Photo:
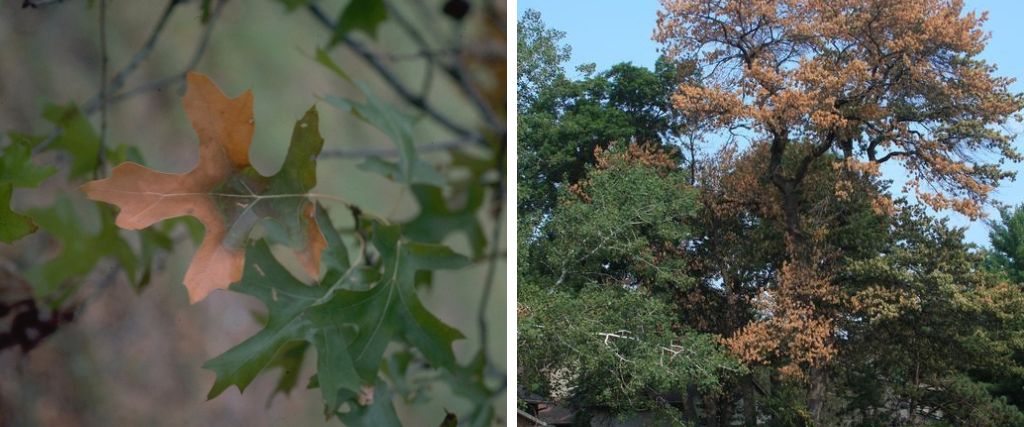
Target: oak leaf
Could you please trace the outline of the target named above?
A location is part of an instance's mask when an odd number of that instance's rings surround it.
[[[194,216],[204,225],[205,235],[185,275],[184,281],[192,304],[202,299],[215,289],[223,289],[242,278],[246,244],[253,226],[262,222],[275,231],[283,230],[307,272],[314,277],[319,277],[320,253],[327,245],[316,223],[315,204],[306,195],[316,185],[315,160],[324,143],[318,131],[318,115],[314,106],[296,123],[284,164],[277,173],[269,177],[261,175],[249,163],[249,150],[254,130],[253,95],[250,90],[235,98],[229,98],[205,75],[190,72],[187,77],[188,88],[183,100],[184,108],[199,138],[199,163],[192,171],[180,174],[158,172],[129,161],[113,168],[110,178],[85,183],[81,188],[90,199],[114,204],[120,208],[115,224],[124,229],[142,229],[162,220],[182,216]]]

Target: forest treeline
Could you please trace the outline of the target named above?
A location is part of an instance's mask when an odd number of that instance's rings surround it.
[[[1024,207],[995,204],[989,197],[1021,158],[1008,125],[1024,107],[1024,97],[978,55],[985,48],[984,15],[964,10],[962,2],[935,0],[883,1],[689,0],[663,3],[654,34],[664,51],[653,70],[625,62],[600,71],[588,64],[566,72],[571,47],[531,9],[520,15],[518,42],[518,408],[543,418],[545,408],[567,408],[576,424],[611,415],[682,425],[1024,426]],[[989,223],[989,242],[975,245],[938,213],[946,209]],[[897,183],[880,171],[883,163],[906,172]],[[1000,214],[982,217],[989,205]]]

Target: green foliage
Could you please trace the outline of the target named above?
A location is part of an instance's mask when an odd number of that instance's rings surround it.
[[[586,412],[589,408],[606,407],[617,413],[652,409],[663,410],[662,394],[678,391],[692,384],[708,392],[722,386],[722,376],[741,373],[745,369],[721,348],[710,335],[677,329],[670,305],[644,290],[629,290],[611,283],[588,285],[578,291],[526,282],[520,286],[519,302],[527,311],[518,322],[520,383],[531,392],[547,396],[571,395],[564,400]]]
[[[31,161],[32,151],[42,142],[42,138],[11,131],[8,135],[10,141],[9,145],[5,147],[0,155],[0,182],[9,182],[16,188],[34,188],[39,186],[43,181],[56,173],[56,167],[36,164]]]
[[[29,213],[42,230],[46,231],[61,243],[61,252],[55,257],[45,261],[29,270],[28,277],[38,298],[52,299],[58,303],[77,289],[73,279],[83,277],[92,271],[97,266],[98,262],[108,256],[116,258],[128,277],[135,277],[138,262],[134,253],[113,222],[114,215],[110,207],[90,204],[73,204],[72,200],[66,197],[60,197],[52,207],[32,210]]]
[[[523,158],[519,168],[519,180],[522,184],[519,211],[526,216],[531,212],[548,213],[553,207],[559,185],[574,183],[584,179],[588,165],[594,165],[594,148],[607,148],[612,142],[670,144],[687,130],[687,124],[672,111],[670,98],[678,83],[693,78],[694,68],[684,63],[673,63],[661,57],[653,70],[626,63],[618,64],[606,71],[575,81],[560,77],[544,85],[530,105],[520,109],[519,124],[519,153]]]
[[[0,225],[2,241],[15,240],[40,229],[53,238],[61,247],[57,254],[28,269],[26,275],[36,297],[55,309],[73,297],[83,279],[91,273],[106,259],[116,260],[119,269],[134,286],[139,290],[149,282],[153,264],[158,254],[171,249],[170,231],[181,221],[172,221],[159,228],[143,230],[131,237],[114,226],[114,213],[110,207],[83,203],[77,199],[61,194],[52,205],[32,208],[24,215],[9,211],[10,192],[4,193],[5,188],[34,188],[58,172],[54,166],[37,164],[31,160],[38,151],[50,149],[66,152],[70,164],[66,179],[72,180],[91,176],[99,163],[100,140],[96,131],[74,104],[63,106],[45,105],[41,115],[57,127],[59,133],[49,140],[42,136],[13,132],[8,133],[9,141],[0,158],[0,197],[0,203],[0,217],[5,219]],[[145,163],[137,149],[120,145],[106,149],[105,157],[112,162],[131,161]]]
[[[269,309],[264,330],[208,362],[205,367],[217,372],[217,379],[208,397],[214,398],[232,384],[243,390],[262,372],[275,366],[285,367],[288,372],[279,383],[278,390],[287,391],[296,383],[292,373],[296,371],[305,347],[294,344],[304,341],[317,351],[316,385],[321,389],[326,409],[333,414],[347,400],[351,410],[340,415],[343,421],[360,419],[371,424],[393,416],[393,409],[380,409],[390,405],[388,387],[378,376],[380,367],[385,360],[385,350],[394,343],[415,351],[431,366],[452,373],[459,372],[451,346],[462,335],[429,312],[419,300],[414,285],[417,271],[462,268],[468,260],[443,246],[408,241],[402,236],[400,227],[375,224],[370,233],[372,246],[380,260],[370,267],[379,270],[378,280],[362,291],[352,264],[334,254],[340,262],[329,267],[322,280],[311,287],[293,277],[274,257],[265,241],[256,242],[248,251],[243,279],[230,289],[257,298]],[[366,389],[375,390],[373,407],[358,403],[356,397]],[[336,235],[328,221],[321,224],[326,235]],[[344,272],[335,269],[349,264]]]
[[[1000,221],[990,223],[991,229],[989,235],[993,251],[990,257],[990,262],[994,268],[1005,272],[1010,279],[1019,284],[1024,284],[1024,204],[1012,209],[1006,208],[1000,209]]]
[[[538,11],[528,8],[518,20],[517,45],[517,101],[520,112],[525,112],[528,106],[536,100],[540,92],[551,85],[556,81],[564,78],[564,72],[560,65],[569,60],[571,55],[571,47],[562,43],[566,33],[546,27]]]
[[[593,171],[583,190],[589,200],[585,201],[568,192],[562,192],[560,203],[540,232],[544,237],[536,241],[534,250],[538,269],[553,279],[556,285],[577,288],[592,282],[608,282],[666,290],[686,287],[690,282],[685,271],[685,262],[678,255],[677,247],[690,235],[684,221],[696,209],[695,192],[688,188],[684,174],[677,171],[664,176],[649,166],[627,165],[610,169]]]
[[[344,39],[351,32],[355,30],[359,30],[364,32],[368,35],[375,38],[377,34],[377,27],[388,18],[388,12],[386,4],[383,0],[351,0],[347,6],[343,9],[339,17],[337,25],[335,26],[331,41],[332,45]]]
[[[361,169],[377,173],[401,183],[418,184],[444,185],[446,179],[438,173],[436,169],[418,158],[412,130],[414,118],[389,105],[383,100],[367,85],[361,82],[352,82],[365,96],[365,102],[360,102],[336,96],[330,95],[325,98],[328,103],[346,112],[350,112],[383,132],[395,143],[399,156],[397,164],[372,156],[360,165]],[[328,57],[322,63],[332,70],[337,67]]]
[[[10,243],[27,235],[32,233],[39,227],[27,216],[16,213],[10,209],[10,203],[13,191],[13,184],[10,182],[2,182],[0,185],[0,241]]]
[[[721,387],[727,377],[742,374],[745,369],[719,346],[713,336],[696,332],[680,323],[667,298],[693,284],[678,248],[691,236],[683,221],[696,211],[695,194],[680,171],[664,173],[639,163],[620,161],[604,169],[592,169],[579,194],[563,191],[556,208],[533,236],[525,238],[529,257],[521,264],[519,301],[523,311],[518,321],[520,381],[529,391],[547,396],[570,395],[560,399],[585,412],[601,406],[619,412],[653,409],[674,417],[680,416],[663,402],[663,395],[693,386],[709,392]]]
[[[75,105],[71,104],[65,106],[49,105],[45,106],[42,113],[43,117],[58,127],[60,133],[51,145],[52,148],[67,151],[71,156],[72,162],[68,174],[69,179],[83,178],[92,174],[96,168],[98,162],[101,145],[99,136],[92,126]]]
[[[477,217],[477,213],[483,203],[484,193],[483,187],[477,184],[468,187],[461,206],[453,207],[445,200],[442,189],[434,186],[414,185],[412,191],[420,207],[420,212],[412,219],[405,224],[404,229],[405,234],[418,241],[433,243],[441,243],[449,235],[457,233],[465,235],[471,249],[472,257],[477,258],[481,257],[485,248],[487,239]]]
[[[840,363],[844,389],[852,395],[849,403],[839,414],[874,414],[870,417],[883,423],[905,416],[892,408],[908,407],[951,425],[1024,425],[1024,413],[1008,401],[1019,403],[1020,390],[1003,390],[990,386],[992,382],[1018,381],[1024,370],[1021,355],[1024,345],[1024,295],[1017,286],[1008,286],[980,268],[983,260],[970,244],[963,243],[963,230],[948,228],[944,222],[927,218],[921,209],[903,205],[882,250],[875,256],[850,262],[842,278],[859,308],[843,326],[849,337],[842,345],[844,358]],[[973,409],[965,411],[967,400]]]

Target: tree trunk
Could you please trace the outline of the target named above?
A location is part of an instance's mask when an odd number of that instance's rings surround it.
[[[684,403],[686,417],[688,421],[690,421],[696,425],[701,425],[700,420],[697,413],[696,402],[698,398],[698,393],[696,385],[692,384],[688,384],[686,387]]]
[[[743,409],[744,425],[748,427],[753,427],[757,425],[754,397],[753,378],[751,377],[743,381]]]
[[[808,407],[814,426],[822,426],[824,418],[824,408],[826,389],[826,373],[824,367],[811,367],[809,374]]]

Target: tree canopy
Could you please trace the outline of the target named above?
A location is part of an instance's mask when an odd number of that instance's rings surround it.
[[[978,55],[985,46],[984,15],[964,11],[959,1],[892,1],[687,0],[664,1],[655,32],[666,53],[651,70],[627,64],[548,81],[519,113],[519,358],[521,403],[542,417],[551,405],[568,408],[579,420],[618,416],[688,425],[959,425],[1024,426],[1024,285],[1021,274],[1024,208],[1005,208],[991,223],[990,249],[966,241],[963,230],[937,218],[934,209],[952,208],[974,219],[1019,158],[1012,133],[1003,126],[1024,108],[1024,99]],[[896,161],[912,176],[906,188],[895,187],[879,165]],[[679,347],[687,357],[663,363]],[[536,13],[532,26],[545,29]]]

